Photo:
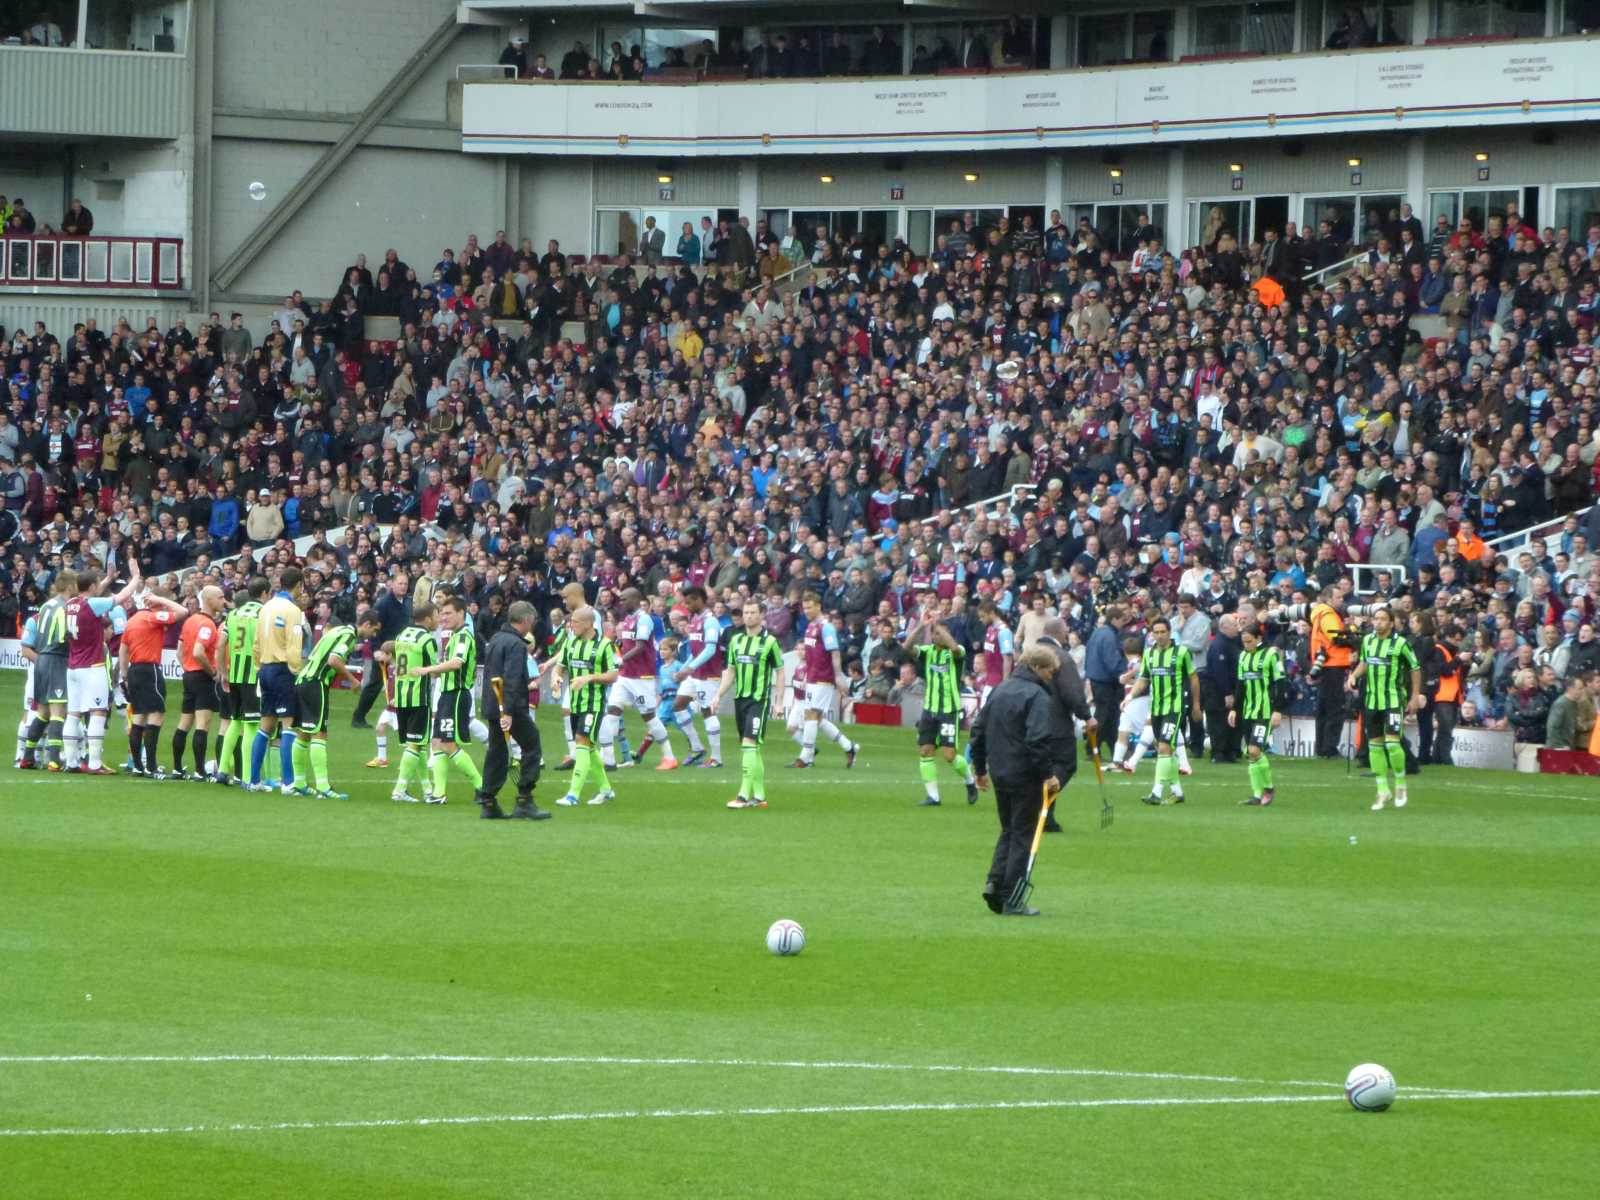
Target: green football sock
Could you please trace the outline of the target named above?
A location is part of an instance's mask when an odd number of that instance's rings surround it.
[[[429,758],[428,769],[432,785],[432,789],[435,796],[444,796],[447,790],[448,760],[444,754],[435,751]]]
[[[741,748],[741,775],[738,796],[742,798],[749,798],[752,793],[753,785],[753,770],[752,766],[753,748],[744,744]]]
[[[418,777],[421,772],[421,757],[415,748],[408,746],[403,751],[399,765],[396,789],[407,787],[411,779]]]
[[[477,766],[469,755],[462,749],[458,749],[449,756],[449,764],[466,777],[476,790],[481,789],[482,783],[482,776]]]
[[[1396,786],[1403,786],[1405,774],[1405,758],[1404,749],[1399,741],[1386,741],[1385,746],[1388,765],[1396,780]]]
[[[1247,768],[1247,772],[1253,797],[1258,798],[1262,795],[1263,789],[1260,770],[1261,764],[1261,759],[1249,759]]]
[[[308,738],[295,738],[292,744],[291,752],[294,774],[297,784],[304,786],[309,782],[308,770],[309,766],[309,759]]]
[[[1273,789],[1272,771],[1269,756],[1264,752],[1257,761],[1257,767],[1263,791]]]
[[[970,764],[962,754],[958,753],[949,760],[949,768],[966,783],[973,782],[973,777],[971,773]]]
[[[1375,775],[1378,795],[1386,797],[1389,793],[1389,784],[1388,780],[1389,762],[1383,742],[1374,742],[1369,744],[1369,764]]]
[[[219,772],[229,775],[236,775],[232,768],[233,754],[239,743],[243,722],[235,720],[230,722],[222,738],[219,750],[218,767]],[[244,774],[248,774],[247,767]]]
[[[321,739],[312,739],[309,751],[311,770],[315,780],[316,789],[320,791],[331,791],[328,764],[328,747],[326,741]],[[297,741],[297,747],[303,742]],[[297,776],[300,771],[297,766]]]
[[[919,769],[921,777],[924,783],[928,798],[935,800],[939,800],[939,790],[937,780],[937,763],[933,757],[919,758]]]
[[[1155,775],[1155,791],[1159,796],[1168,786],[1175,787],[1177,778],[1177,766],[1175,756],[1171,754],[1157,756]]]
[[[596,778],[598,790],[603,793],[611,790],[609,780],[603,760],[598,750],[591,748],[590,759],[591,774]]]
[[[764,776],[765,772],[764,759],[761,746],[757,745],[748,748],[751,765],[752,799],[759,800],[764,800]]]

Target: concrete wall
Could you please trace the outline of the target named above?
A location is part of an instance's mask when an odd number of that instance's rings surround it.
[[[532,237],[541,253],[547,240],[555,237],[568,252],[590,253],[593,229],[591,196],[592,180],[591,162],[584,160],[540,159],[524,162],[521,167],[521,233],[515,238]]]
[[[494,162],[473,161],[459,154],[359,148],[288,226],[246,269],[231,291],[248,295],[281,295],[298,288],[313,296],[328,296],[338,284],[341,269],[363,252],[374,266],[391,245],[423,278],[446,245],[459,250],[468,233],[476,233],[485,245],[492,239],[496,220]],[[213,223],[219,256],[235,248],[290,182],[300,177],[319,152],[319,147],[229,140],[217,143],[214,153]],[[269,193],[258,207],[247,191],[250,180],[263,181]]]

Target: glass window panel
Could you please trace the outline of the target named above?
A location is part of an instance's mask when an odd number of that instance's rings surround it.
[[[1321,197],[1307,197],[1304,202],[1302,226],[1307,237],[1316,236],[1321,222],[1328,221],[1331,232],[1342,241],[1348,243],[1353,237],[1354,216],[1359,206],[1359,198],[1355,196],[1325,196]]]
[[[1078,24],[1078,64],[1083,67],[1100,66],[1119,62],[1132,56],[1129,46],[1130,26],[1129,16],[1125,13],[1087,15],[1080,18]]]
[[[1306,49],[1320,47],[1332,50],[1365,48],[1374,46],[1407,44],[1411,39],[1412,7],[1410,2],[1397,3],[1392,0],[1353,4],[1340,0],[1314,0],[1307,7],[1308,16]]]
[[[124,241],[111,242],[111,251],[110,282],[129,283],[133,281],[133,243]]]
[[[1493,217],[1505,218],[1506,204],[1520,201],[1520,189],[1469,190],[1462,192],[1462,212],[1472,223],[1473,229],[1481,233],[1486,229],[1488,218]]]
[[[60,280],[70,282],[81,281],[83,266],[83,244],[79,242],[63,242],[60,248]]]
[[[1587,242],[1590,229],[1600,226],[1600,187],[1555,188],[1555,225],[1559,233],[1563,229],[1569,231],[1572,239],[1578,243]]]
[[[664,231],[664,256],[675,257],[677,252],[677,244],[684,231],[685,222],[698,237],[701,217],[709,217],[716,223],[716,211],[712,206],[698,208],[663,208],[643,210],[643,218],[655,217],[656,225]],[[639,235],[643,236],[642,224]]]
[[[1242,24],[1243,35],[1242,50],[1267,54],[1284,54],[1293,52],[1295,8],[1293,0],[1271,0],[1264,3],[1252,3],[1244,5]]]
[[[1380,237],[1390,237],[1391,241],[1398,241],[1394,232],[1399,222],[1399,210],[1404,198],[1401,194],[1385,193],[1360,196],[1361,230],[1361,240],[1364,245],[1375,245]]]
[[[714,29],[668,28],[645,28],[643,32],[643,47],[646,64],[650,67],[667,66],[692,66],[703,42],[709,39],[715,47],[718,32]],[[610,66],[609,59],[610,51],[608,42],[606,68]],[[631,50],[631,44],[625,44],[624,49]]]
[[[1510,36],[1521,37],[1538,37],[1543,35],[1545,26],[1545,0],[1435,0],[1435,28],[1438,37]]]
[[[135,244],[135,280],[140,283],[151,283],[153,264],[153,244],[144,240]]]
[[[930,23],[916,25],[913,30],[913,72],[921,74],[931,73],[958,66],[961,60],[962,30],[959,23]]]
[[[106,282],[108,278],[108,260],[109,244],[103,241],[93,241],[85,243],[85,263],[84,282]]]
[[[817,240],[828,237],[833,231],[833,215],[830,211],[814,210],[798,210],[793,213],[793,222],[796,226],[797,234],[808,246],[813,246]]]
[[[34,269],[36,280],[52,281],[56,280],[57,249],[56,242],[41,240],[36,244]]]
[[[597,256],[610,257],[622,253],[633,253],[637,250],[640,225],[640,214],[638,209],[598,210],[595,216],[595,231],[594,252]]]
[[[19,239],[7,242],[7,277],[14,281],[20,280],[25,281],[31,278],[31,255],[33,243],[29,240]]]
[[[1196,8],[1194,15],[1194,33],[1192,55],[1207,55],[1237,52],[1241,48],[1243,40],[1243,11],[1241,5],[1218,5]]]
[[[932,211],[928,209],[914,209],[907,212],[908,243],[915,254],[922,255],[930,253],[932,248]]]
[[[874,251],[879,246],[891,249],[899,233],[899,212],[896,208],[884,210],[864,210],[861,215],[861,230],[866,244]]]
[[[159,258],[158,283],[175,285],[180,282],[180,246],[175,243],[160,243],[159,248]]]
[[[1138,11],[1132,15],[1132,59],[1136,61],[1170,61],[1172,57],[1173,31],[1175,18],[1173,10]]]
[[[1435,192],[1429,194],[1429,217],[1428,226],[1430,230],[1440,216],[1444,216],[1453,229],[1460,219],[1460,194],[1453,192]]]
[[[1202,245],[1211,249],[1222,234],[1228,234],[1243,242],[1250,227],[1250,202],[1246,200],[1212,200],[1192,202],[1189,206],[1190,232],[1189,246]]]

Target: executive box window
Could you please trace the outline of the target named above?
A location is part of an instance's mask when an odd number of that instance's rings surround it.
[[[1590,227],[1600,226],[1600,186],[1556,188],[1554,192],[1554,225],[1557,230],[1567,229],[1574,241],[1581,243],[1586,241]]]
[[[1439,38],[1490,37],[1541,37],[1545,34],[1546,0],[1435,0],[1435,32]]]
[[[1304,48],[1309,49],[1321,48],[1330,50],[1357,49],[1410,43],[1412,34],[1413,8],[1412,0],[1370,0],[1366,3],[1355,4],[1342,0],[1306,0],[1302,8],[1306,18]]]
[[[1295,5],[1293,0],[1269,0],[1269,2],[1202,6],[1194,10],[1194,34],[1190,55],[1195,57],[1231,54],[1286,54],[1294,51]]]
[[[1082,67],[1117,65],[1122,63],[1170,61],[1173,41],[1174,13],[1173,9],[1084,15],[1078,20],[1077,63]]]
[[[84,14],[81,44],[86,49],[132,50],[161,53],[181,53],[185,47],[189,6],[187,0],[89,0],[80,7],[80,0],[34,0],[28,3],[0,7],[0,38],[18,38],[25,44],[53,47],[79,47],[79,12]]]
[[[1481,233],[1486,229],[1489,216],[1504,218],[1508,204],[1516,203],[1525,217],[1530,210],[1525,203],[1524,189],[1519,187],[1489,189],[1437,191],[1429,194],[1429,229],[1440,215],[1446,216],[1453,228],[1463,216],[1471,222],[1474,231]],[[1527,189],[1537,196],[1538,189]]]

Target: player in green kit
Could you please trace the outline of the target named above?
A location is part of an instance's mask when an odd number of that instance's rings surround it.
[[[742,771],[738,794],[726,804],[729,809],[765,808],[763,743],[773,689],[781,684],[783,653],[778,640],[765,630],[763,607],[751,600],[742,609],[743,628],[725,634],[724,653],[726,666],[710,714],[719,713],[725,694],[732,689],[735,701],[735,721],[741,741]]]
[[[424,602],[413,606],[411,624],[401,631],[388,647],[394,673],[393,709],[396,715],[397,733],[402,749],[398,775],[391,797],[394,801],[416,803],[420,799],[410,792],[409,783],[414,779],[424,783],[425,792],[430,790],[425,779],[425,752],[428,740],[432,695],[431,679],[419,672],[438,661],[437,642],[433,631],[437,622],[434,606]]]
[[[1248,624],[1241,629],[1242,652],[1237,663],[1237,693],[1226,698],[1229,709],[1228,721],[1231,728],[1243,724],[1243,738],[1247,751],[1251,797],[1239,803],[1250,806],[1266,806],[1272,804],[1274,793],[1271,766],[1267,753],[1272,730],[1279,726],[1286,700],[1287,680],[1277,648],[1263,645],[1258,625]]]
[[[359,690],[361,680],[346,665],[357,641],[375,636],[381,627],[381,621],[374,609],[368,608],[359,615],[356,625],[330,625],[325,629],[294,680],[297,713],[296,736],[292,748],[294,774],[297,781],[313,780],[314,788],[302,783],[294,789],[295,793],[326,799],[348,799],[348,794],[332,790],[328,764],[327,733],[330,687],[335,679],[342,678]]]
[[[1371,810],[1382,811],[1392,796],[1395,808],[1407,805],[1404,750],[1401,744],[1405,714],[1422,708],[1420,665],[1408,642],[1397,632],[1392,612],[1386,606],[1373,612],[1373,631],[1362,637],[1357,665],[1347,678],[1346,689],[1352,693],[1362,688],[1363,736],[1367,745],[1371,767],[1376,777],[1377,795]],[[1391,794],[1390,775],[1394,780]]]
[[[924,684],[923,711],[918,724],[919,767],[926,794],[918,803],[922,806],[937,806],[941,803],[937,775],[936,750],[941,751],[947,764],[964,781],[968,805],[975,804],[978,798],[976,779],[966,758],[957,754],[957,744],[962,716],[961,678],[966,652],[942,623],[924,620],[906,634],[906,644],[913,648],[913,655]]]
[[[1158,753],[1154,789],[1142,802],[1150,805],[1183,804],[1185,799],[1178,777],[1179,773],[1174,751],[1187,693],[1192,718],[1197,724],[1201,718],[1199,683],[1188,648],[1172,641],[1170,620],[1158,616],[1150,623],[1150,642],[1143,654],[1137,678],[1125,704],[1149,691],[1151,724]],[[1172,789],[1170,799],[1162,796],[1165,787]]]
[[[604,804],[615,797],[597,747],[600,725],[606,715],[608,689],[620,674],[620,663],[615,644],[598,630],[598,613],[586,605],[573,611],[568,621],[569,636],[562,647],[553,678],[566,687],[574,734],[574,768],[568,792],[556,801],[558,805],[569,807],[577,806],[590,775],[595,775],[600,790],[588,802],[591,806]]]
[[[263,601],[269,593],[270,585],[264,577],[257,576],[249,580],[245,590],[247,598],[225,617],[223,632],[227,658],[222,699],[226,723],[221,735],[217,782],[227,786],[235,780],[248,781],[249,747],[253,744],[260,717],[260,701],[255,654],[256,627]],[[241,769],[235,777],[232,769],[235,750],[240,754]]]
[[[440,686],[434,705],[431,753],[428,765],[432,788],[426,799],[429,803],[445,804],[449,771],[453,768],[466,777],[476,792],[482,785],[481,772],[462,746],[469,740],[472,705],[471,691],[477,670],[477,646],[474,632],[467,626],[465,604],[459,597],[451,595],[441,599],[436,612],[439,625],[448,635],[439,661],[413,670],[421,678],[440,677]]]

